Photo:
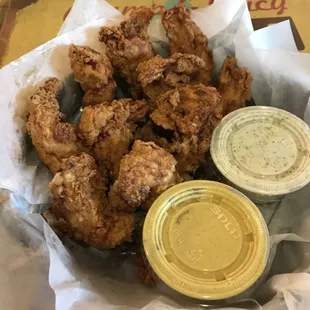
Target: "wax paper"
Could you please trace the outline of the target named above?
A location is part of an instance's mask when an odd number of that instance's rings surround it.
[[[61,109],[74,119],[76,115],[71,115],[79,103],[79,94],[71,74],[67,52],[69,43],[88,45],[99,51],[104,51],[104,47],[97,41],[97,33],[100,26],[117,24],[125,17],[103,0],[77,0],[57,37],[0,70],[0,79],[2,83],[0,135],[0,187],[11,191],[11,198],[0,208],[0,245],[1,249],[0,304],[7,309],[190,309],[199,309],[198,305],[190,304],[168,291],[157,288],[150,289],[139,283],[134,266],[134,249],[129,246],[111,251],[99,251],[65,238],[61,241],[39,214],[49,206],[48,183],[52,176],[39,160],[25,132],[25,112],[30,95],[43,77],[56,76],[65,81],[65,89],[61,98]],[[192,18],[209,37],[210,46],[214,51],[217,73],[226,55],[236,55],[241,65],[246,65],[254,76],[253,95],[256,104],[277,106],[289,110],[309,122],[310,67],[309,54],[297,54],[290,28],[287,22],[254,32],[245,0],[217,0],[212,6],[193,11]],[[258,206],[266,219],[271,236],[271,253],[267,272],[256,286],[257,292],[249,299],[222,305],[222,309],[304,310],[310,308],[310,207],[310,185],[297,192],[287,196],[282,202]],[[156,48],[168,42],[159,19],[152,21],[148,31]]]

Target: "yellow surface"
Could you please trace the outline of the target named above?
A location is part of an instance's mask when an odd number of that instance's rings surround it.
[[[265,269],[269,251],[268,246],[268,232],[262,215],[252,202],[232,188],[217,182],[203,181],[190,181],[178,185],[165,192],[153,204],[146,217],[143,230],[143,243],[147,259],[159,278],[176,291],[193,298],[211,300],[225,299],[239,294],[251,286],[261,275]]]
[[[3,60],[4,65],[43,43],[53,38],[57,33],[63,21],[63,17],[66,11],[72,6],[73,0],[38,0],[38,2],[20,11],[18,15],[15,28],[12,33],[8,50],[7,55]],[[305,51],[310,51],[310,33],[307,26],[308,16],[310,9],[310,1],[304,0],[251,0],[247,2],[253,18],[278,17],[291,17],[296,26],[301,37],[306,47]],[[111,0],[110,3],[119,9],[124,13],[130,12],[132,6],[147,5],[152,5],[160,10],[160,6],[169,5],[179,2],[175,0]],[[179,0],[194,8],[206,6],[213,2],[213,0]]]
[[[225,218],[230,225],[234,230],[232,235],[226,228],[224,224],[222,226],[213,212],[221,212],[214,203],[204,202],[198,202],[196,203],[190,203],[185,207],[180,209],[175,215],[172,221],[169,231],[170,242],[171,248],[178,258],[188,266],[194,270],[214,271],[221,270],[233,263],[240,253],[242,245],[242,238],[239,238],[242,234],[241,228],[238,222],[229,211],[225,211]],[[193,259],[194,257],[189,251],[189,247],[200,249],[196,258],[201,255],[203,259]],[[202,220],[206,219],[207,223]]]
[[[29,51],[55,37],[63,22],[63,17],[66,11],[71,7],[73,0],[39,0],[39,1],[19,11],[16,17],[16,25],[11,35],[6,55],[3,60],[3,65],[4,65],[18,58]]]
[[[10,0],[0,0],[0,7],[7,6],[9,1]]]

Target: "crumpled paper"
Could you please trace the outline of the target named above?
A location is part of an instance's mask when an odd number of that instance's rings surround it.
[[[198,309],[198,305],[186,304],[168,293],[155,289],[150,289],[138,283],[133,263],[134,258],[128,250],[99,251],[66,239],[60,241],[38,213],[48,206],[48,182],[52,176],[38,159],[25,134],[25,113],[28,100],[37,82],[48,76],[55,76],[65,80],[71,73],[67,56],[69,43],[88,45],[102,52],[104,47],[96,40],[99,26],[117,24],[123,19],[122,15],[104,0],[77,0],[57,37],[3,68],[0,72],[0,79],[4,88],[0,100],[1,121],[0,126],[0,186],[11,191],[11,199],[1,206],[0,215],[1,264],[0,301],[7,309],[53,309],[55,304],[56,309]],[[277,106],[289,110],[305,120],[310,121],[309,95],[310,63],[308,54],[299,54],[296,49],[288,21],[254,32],[246,4],[244,0],[217,0],[212,6],[193,11],[192,18],[210,38],[210,46],[213,50],[218,71],[226,55],[236,55],[241,65],[246,65],[254,76],[253,95],[256,104]],[[309,185],[299,192],[289,195],[280,203],[259,206],[268,224],[272,243],[269,278],[259,289],[254,300],[243,300],[233,305],[223,305],[222,309],[304,310],[310,308],[310,231]],[[160,20],[154,20],[148,30],[154,43],[167,42]],[[62,109],[70,112],[76,101],[69,99],[75,96],[74,85],[67,79]]]

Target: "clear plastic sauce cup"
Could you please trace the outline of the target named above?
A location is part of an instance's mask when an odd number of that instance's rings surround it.
[[[250,107],[237,110],[227,115],[213,133],[210,151],[214,163],[219,173],[219,178],[225,182],[240,190],[255,202],[264,202],[279,201],[287,194],[302,188],[310,182],[310,131],[309,126],[296,116],[286,111],[271,107]]]
[[[269,236],[267,227],[262,215],[255,205],[245,196],[235,189],[221,183],[209,181],[189,181],[177,185],[163,193],[154,203],[148,212],[143,226],[143,244],[146,258],[151,267],[159,278],[170,288],[183,295],[196,300],[212,301],[228,299],[241,294],[250,289],[257,280],[262,276],[267,264],[269,252]]]

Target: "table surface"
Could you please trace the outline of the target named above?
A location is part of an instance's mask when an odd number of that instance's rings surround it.
[[[75,0],[0,0],[0,24],[1,28],[0,35],[0,61],[2,66],[16,59],[34,48],[55,37],[68,11]],[[306,0],[252,0],[247,2],[253,19],[253,24],[255,29],[287,19],[289,19],[291,23],[297,47],[301,52],[310,52],[310,33],[307,28],[307,13],[310,9],[310,1]],[[214,0],[110,0],[109,2],[124,13],[129,13],[132,7],[143,5],[155,6],[158,10],[164,7],[170,7],[180,2],[182,2],[193,9],[206,6],[214,2]],[[40,26],[44,19],[44,28]]]

